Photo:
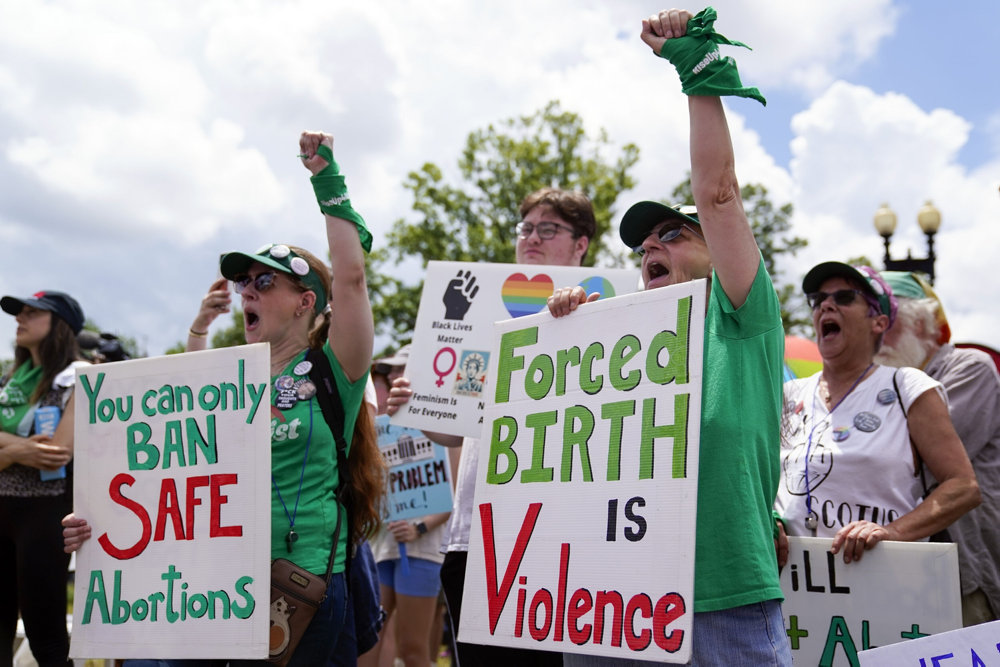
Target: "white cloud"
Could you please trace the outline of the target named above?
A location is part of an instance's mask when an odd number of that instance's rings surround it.
[[[783,87],[811,97],[826,89],[844,70],[850,70],[875,54],[881,40],[893,33],[899,18],[899,11],[890,0],[853,0],[835,3],[813,3],[794,0],[772,0],[765,5],[737,0],[722,0],[711,4],[718,10],[717,30],[732,40],[744,42],[754,49],[752,56],[743,56],[741,48],[730,51],[739,60],[741,72],[756,84],[768,88]]]
[[[922,110],[906,97],[891,93],[879,95],[864,87],[837,82],[792,120],[794,133],[791,173],[797,187],[795,232],[810,239],[810,246],[798,261],[799,272],[820,261],[865,255],[881,266],[882,245],[873,225],[874,212],[882,202],[888,202],[898,216],[897,230],[892,240],[893,258],[904,258],[909,250],[918,258],[926,255],[926,241],[916,222],[917,210],[929,199],[942,211],[942,227],[936,238],[938,292],[945,303],[957,338],[985,341],[996,340],[997,315],[983,313],[981,304],[1000,300],[1000,283],[978,279],[991,274],[1000,242],[1000,200],[995,189],[1000,178],[1000,161],[995,160],[969,173],[958,161],[959,151],[968,140],[971,124],[947,109]],[[975,292],[967,289],[974,280],[977,286]]]
[[[4,3],[0,15],[0,239],[19,250],[0,279],[3,293],[80,284],[98,321],[126,333],[144,331],[155,354],[181,338],[221,251],[282,239],[320,247],[324,238],[305,172],[294,156],[299,130],[320,128],[331,131],[355,201],[379,238],[412,204],[401,184],[407,172],[430,160],[452,173],[467,133],[503,119],[533,113],[555,98],[582,117],[591,135],[604,127],[614,145],[639,144],[638,186],[619,201],[618,216],[633,200],[665,197],[688,169],[687,108],[670,64],[654,57],[638,38],[640,22],[652,9],[645,1],[491,0],[475,3],[452,0],[421,5],[395,0],[355,3],[206,0],[202,2],[79,0],[72,3]],[[796,204],[796,232],[813,240],[800,264],[821,253],[881,255],[870,219],[880,200],[889,200],[900,216],[897,250],[923,247],[912,220],[923,199],[933,198],[946,218],[939,240],[943,260],[964,245],[961,269],[989,266],[998,169],[994,162],[967,174],[956,157],[969,135],[969,123],[946,109],[926,111],[900,95],[881,95],[840,81],[873,55],[898,24],[901,12],[890,0],[857,0],[831,5],[780,0],[764,5],[719,1],[719,32],[752,45],[753,53],[732,48],[746,83],[814,102],[795,119],[791,169],[777,165],[759,131],[745,120],[747,100],[727,100],[740,180],[766,184],[775,202]],[[941,268],[942,297],[955,299],[952,318],[971,318],[976,299],[951,287],[944,263]],[[54,259],[41,277],[31,244],[49,243]],[[10,329],[0,328],[0,341],[10,340]]]

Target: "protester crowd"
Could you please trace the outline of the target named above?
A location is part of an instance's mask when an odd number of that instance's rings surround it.
[[[790,535],[830,537],[845,562],[859,561],[882,541],[951,540],[958,544],[964,620],[969,625],[997,619],[1000,595],[1000,375],[987,355],[953,346],[943,305],[921,276],[824,261],[802,279],[823,364],[815,376],[782,382],[783,332],[778,299],[743,208],[722,95],[736,95],[764,101],[756,89],[742,87],[732,59],[710,57],[726,39],[714,31],[711,9],[694,16],[683,10],[664,11],[643,21],[641,39],[654,53],[676,65],[689,106],[691,180],[694,210],[641,201],[628,209],[620,225],[621,241],[641,257],[642,290],[707,280],[696,529],[692,661],[694,665],[791,665],[779,579]],[[305,249],[284,243],[221,255],[221,278],[209,287],[188,330],[187,351],[206,349],[210,326],[240,296],[247,343],[269,343],[273,410],[312,425],[290,440],[272,441],[271,554],[325,580],[326,595],[288,665],[425,665],[437,659],[444,605],[452,634],[460,625],[481,441],[429,431],[428,438],[459,453],[453,510],[405,521],[382,521],[386,468],[376,443],[374,416],[398,412],[414,395],[405,372],[411,349],[373,360],[374,325],[365,280],[365,258],[373,238],[352,204],[327,132],[303,132],[298,146],[326,225],[330,266]],[[67,665],[65,574],[70,554],[101,528],[72,513],[74,368],[86,361],[77,340],[85,319],[80,305],[66,293],[45,290],[29,297],[3,296],[0,306],[17,321],[15,364],[0,386],[0,655],[11,656],[19,616],[38,665]],[[547,187],[524,198],[516,230],[515,262],[524,265],[580,266],[597,228],[591,202],[583,193]],[[619,665],[638,661],[456,642],[453,665]],[[568,317],[595,297],[580,287],[561,287],[547,301],[552,317]],[[90,336],[97,363],[127,358],[115,340]],[[127,665],[222,665],[226,660],[132,660]]]

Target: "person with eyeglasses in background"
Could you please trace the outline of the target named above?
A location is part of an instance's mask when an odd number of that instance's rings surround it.
[[[865,551],[884,541],[925,541],[980,503],[980,494],[971,463],[950,419],[942,384],[918,369],[881,366],[875,360],[887,331],[891,331],[897,318],[897,300],[889,284],[873,268],[826,261],[812,268],[801,283],[812,311],[812,321],[824,368],[811,377],[786,381],[781,444],[781,480],[775,505],[779,519],[779,562],[783,565],[788,552],[785,535],[833,537],[831,553],[843,553],[845,564],[861,560]]]
[[[371,235],[363,219],[352,207],[343,178],[333,157],[333,136],[319,132],[303,132],[299,139],[300,158],[312,175],[312,184],[324,218],[332,271],[316,256],[300,247],[272,243],[253,253],[229,252],[220,258],[220,271],[241,297],[246,343],[267,342],[270,347],[272,395],[272,434],[271,558],[285,558],[316,575],[325,576],[333,552],[333,574],[324,600],[312,619],[288,665],[307,667],[331,663],[344,629],[347,594],[345,571],[348,551],[365,532],[378,527],[385,468],[376,443],[371,411],[363,405],[372,353],[374,328],[365,279],[365,253],[371,249]],[[355,499],[346,512],[336,495],[340,482],[335,438],[328,425],[309,374],[313,362],[305,360],[309,350],[318,350],[323,362],[329,363],[343,408],[343,437],[350,445],[350,472],[346,497]],[[189,348],[204,349],[210,311],[223,312],[229,307],[228,290],[222,278],[212,286],[197,317],[189,335],[197,340]],[[64,550],[75,551],[93,532],[85,520],[70,514],[63,521]],[[225,665],[227,660],[127,660],[125,665]],[[355,452],[371,452],[369,459],[356,460]],[[261,661],[228,661],[232,664],[271,664]],[[290,428],[274,431],[280,421]]]
[[[538,190],[526,196],[518,208],[522,219],[515,227],[515,256],[517,264],[532,265],[581,266],[597,228],[591,200],[584,193],[549,187]],[[424,432],[430,439],[445,446],[462,448],[456,480],[454,509],[446,527],[442,549],[445,553],[440,577],[453,633],[459,632],[464,583],[473,512],[473,505],[480,444],[479,439],[445,434]],[[539,666],[562,665],[562,655],[558,653],[497,646],[479,645],[456,641],[456,664],[460,666],[504,667],[508,665]],[[412,394],[407,377],[395,379],[390,391],[388,414],[393,414],[409,401]]]

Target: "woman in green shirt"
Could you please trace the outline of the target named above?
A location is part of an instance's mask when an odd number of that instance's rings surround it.
[[[317,256],[293,245],[270,244],[253,253],[232,252],[222,255],[219,269],[241,297],[246,342],[270,344],[272,392],[271,431],[272,500],[271,505],[271,557],[287,559],[316,575],[325,576],[333,553],[332,575],[326,597],[305,632],[288,667],[328,665],[344,625],[347,604],[345,570],[348,543],[371,521],[378,522],[377,505],[382,482],[375,467],[354,464],[347,494],[353,499],[350,537],[345,509],[335,498],[341,480],[335,440],[320,408],[316,387],[308,375],[314,362],[305,359],[309,349],[320,351],[322,361],[330,365],[343,408],[345,441],[351,444],[357,419],[359,432],[374,434],[367,411],[361,408],[372,352],[374,328],[365,279],[365,252],[370,250],[371,236],[361,216],[354,211],[332,152],[333,136],[318,132],[304,132],[299,139],[300,158],[312,174],[311,179],[325,222],[332,273]],[[64,521],[65,549],[74,550],[91,535],[91,527],[82,519],[69,515]],[[212,313],[202,311],[189,332],[188,351],[204,348]],[[226,285],[220,281],[214,284],[202,308],[224,313],[229,303]],[[226,660],[152,660],[127,660],[129,667],[181,665],[226,665]],[[272,653],[283,647],[272,632]],[[228,661],[228,665],[265,663],[261,661]]]

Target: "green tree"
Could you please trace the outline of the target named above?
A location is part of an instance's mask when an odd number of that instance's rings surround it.
[[[635,185],[629,171],[638,160],[639,150],[633,143],[616,148],[602,129],[595,137],[589,137],[578,114],[562,110],[557,100],[531,115],[508,119],[469,134],[458,161],[459,181],[448,183],[441,168],[431,162],[409,173],[402,185],[413,194],[413,219],[396,220],[382,247],[372,253],[367,278],[378,334],[391,334],[397,343],[406,342],[414,326],[422,285],[421,276],[429,260],[505,262],[514,261],[514,227],[520,219],[518,207],[523,197],[544,186],[583,191],[591,198],[595,209],[597,230],[585,263],[592,265],[599,258],[615,261],[618,256],[601,248],[601,239],[609,229],[618,195]]]
[[[235,309],[231,313],[232,322],[229,326],[217,331],[212,335],[210,347],[212,349],[242,345],[245,344],[244,325],[243,314],[241,310]],[[165,351],[166,354],[176,354],[186,352],[186,342],[179,342]]]
[[[749,184],[741,186],[741,195],[746,213],[761,252],[765,267],[772,278],[779,298],[784,329],[789,334],[811,335],[811,320],[799,284],[782,281],[778,261],[783,255],[793,256],[808,243],[806,239],[789,234],[793,206],[789,202],[777,208],[768,197],[768,190],[761,184]],[[672,193],[672,204],[694,205],[689,173],[687,179],[675,187]]]

